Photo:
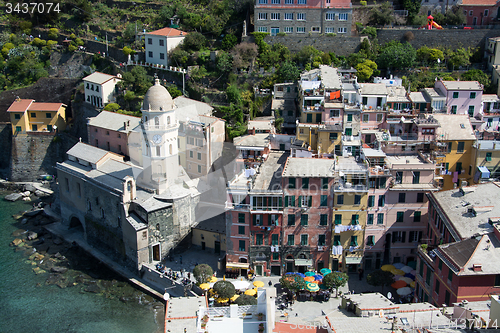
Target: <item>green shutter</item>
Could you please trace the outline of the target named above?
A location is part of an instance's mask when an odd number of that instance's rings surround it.
[[[279,200],[278,204],[279,208],[282,208],[283,206],[282,197],[279,197],[278,202]]]
[[[254,210],[257,204],[256,197],[253,197],[253,206]]]
[[[291,206],[294,207],[296,206],[295,197],[296,196],[291,196],[292,200],[291,198],[292,204]]]
[[[308,207],[312,207],[312,196],[309,196],[308,205]]]
[[[288,198],[290,197],[286,196],[285,197],[285,203],[284,207],[288,207]]]
[[[253,218],[253,225],[256,225],[256,216],[254,213]]]
[[[302,196],[298,196],[298,207],[303,207],[301,206],[302,204]]]

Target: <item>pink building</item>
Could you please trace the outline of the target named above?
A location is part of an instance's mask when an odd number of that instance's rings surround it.
[[[498,17],[498,0],[462,0],[462,4],[460,6],[467,20],[467,25],[488,25],[493,23]]]
[[[435,82],[435,89],[440,91],[446,96],[445,104],[446,114],[467,114],[471,117],[474,117],[480,113],[482,105],[483,86],[477,81],[444,81],[440,80]]]
[[[88,120],[88,140],[90,144],[96,147],[120,154],[130,156],[128,144],[130,133],[139,125],[141,118],[107,111],[103,111],[97,116]]]

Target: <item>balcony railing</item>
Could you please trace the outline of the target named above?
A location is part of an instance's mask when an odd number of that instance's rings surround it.
[[[173,129],[177,127],[177,123],[172,123],[174,124],[164,125],[145,125],[144,124],[145,130],[164,130]]]
[[[227,202],[226,200],[225,207],[226,209],[243,210],[248,210],[250,209],[250,205],[248,204],[242,204]]]
[[[335,185],[334,187],[334,191],[337,192],[364,192],[368,191],[368,186],[359,184],[357,185],[347,185],[348,183],[347,184],[343,184]]]

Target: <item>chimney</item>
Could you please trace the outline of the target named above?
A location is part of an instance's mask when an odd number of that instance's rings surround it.
[[[124,128],[126,131],[127,127],[127,122],[124,122]]]
[[[482,265],[480,264],[473,264],[473,271],[475,272],[482,271]]]
[[[127,126],[130,126],[130,122],[131,121],[127,120]]]

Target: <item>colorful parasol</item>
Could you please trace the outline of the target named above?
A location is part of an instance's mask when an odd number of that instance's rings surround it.
[[[257,294],[255,293],[257,293],[255,289],[248,289],[250,290],[246,290],[245,293],[246,295],[253,296]]]
[[[320,270],[320,273],[324,275],[330,274],[332,272],[331,270],[327,268],[324,268]]]
[[[391,284],[391,288],[392,287],[396,289],[402,288],[407,286],[407,283],[404,281],[399,280]]]
[[[383,265],[381,268],[381,270],[386,271],[390,271],[396,268],[392,265],[386,264],[388,265]]]
[[[307,283],[306,286],[306,288],[308,291],[315,292],[319,291],[320,287],[315,283]]]
[[[218,280],[215,276],[211,276],[211,277],[209,281],[209,282],[214,283],[218,281]]]
[[[259,288],[264,286],[264,282],[260,281],[254,281],[253,284],[255,287]]]
[[[210,284],[208,283],[203,283],[202,285],[201,283],[199,287],[204,290],[206,290],[210,289]]]
[[[309,282],[315,281],[315,278],[312,276],[308,276],[304,278],[304,281]]]
[[[309,271],[305,273],[306,278],[307,277],[316,275],[315,274],[315,272],[314,272]]]

